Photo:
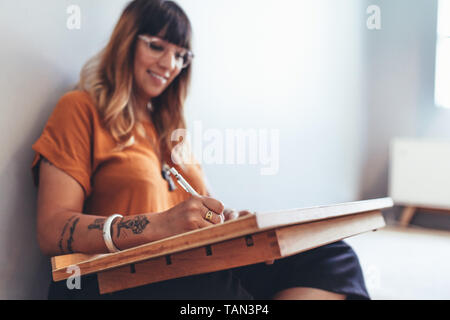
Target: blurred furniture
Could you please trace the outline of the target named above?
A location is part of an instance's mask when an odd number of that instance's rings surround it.
[[[416,212],[420,209],[424,209],[428,211],[432,211],[450,213],[450,141],[444,141],[424,139],[414,139],[398,138],[393,140],[391,144],[390,159],[389,196],[393,199],[395,204],[402,205],[405,207],[400,218],[400,225],[404,227],[408,226]]]

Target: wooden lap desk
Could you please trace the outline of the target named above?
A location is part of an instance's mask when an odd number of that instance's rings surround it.
[[[69,267],[78,266],[81,276],[97,273],[100,293],[105,294],[171,279],[234,268],[279,259],[344,239],[362,233],[376,230],[385,226],[385,222],[381,210],[394,206],[391,198],[372,200],[309,208],[290,210],[278,212],[258,213],[221,224],[165,239],[113,254],[93,255],[75,254],[55,257],[51,258],[53,281],[64,281],[73,275],[68,271]]]

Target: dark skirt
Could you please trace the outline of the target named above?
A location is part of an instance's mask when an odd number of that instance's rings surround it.
[[[68,290],[65,280],[57,283],[51,282],[48,299],[141,299],[164,300],[269,300],[277,293],[283,290],[296,287],[302,287],[315,288],[346,295],[348,299],[369,299],[362,272],[357,256],[350,246],[341,241],[276,261],[273,265],[267,265],[263,263],[234,269],[170,280],[110,294],[100,295],[96,275],[85,276],[81,280],[81,289]]]

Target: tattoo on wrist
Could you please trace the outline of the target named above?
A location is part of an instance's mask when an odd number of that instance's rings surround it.
[[[130,229],[135,235],[143,233],[143,232],[147,226],[150,222],[148,220],[146,216],[137,216],[130,220],[126,220],[125,222],[123,217],[117,225],[117,238],[119,238],[121,230],[122,229]]]

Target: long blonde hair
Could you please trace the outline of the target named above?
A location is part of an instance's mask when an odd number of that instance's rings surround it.
[[[136,116],[136,99],[133,70],[134,60],[138,35],[143,34],[156,35],[165,30],[164,38],[170,42],[191,50],[191,38],[192,34],[190,21],[184,11],[174,1],[156,0],[134,0],[127,5],[118,22],[106,47],[98,54],[86,63],[81,72],[78,89],[87,91],[95,101],[104,125],[118,143],[118,148],[123,149],[133,145],[135,141],[133,130],[136,126],[138,134],[146,135]],[[161,161],[168,161],[170,153],[176,142],[171,142],[171,134],[174,130],[186,128],[183,111],[191,76],[191,67],[187,66],[162,94],[151,101],[152,108],[149,112],[159,138],[157,151]]]

